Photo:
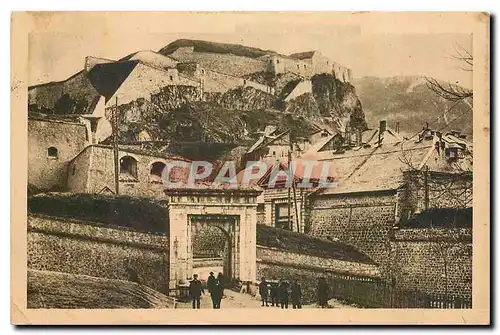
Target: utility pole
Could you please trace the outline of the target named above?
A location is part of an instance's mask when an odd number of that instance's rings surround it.
[[[429,169],[427,165],[424,168],[424,208],[427,210],[429,206],[429,190],[428,175],[428,171]]]
[[[297,200],[296,195],[295,175],[293,172],[292,177],[292,185],[294,201],[295,215],[295,219],[297,226],[297,232],[300,232],[300,222],[298,214]],[[290,214],[291,208],[291,203],[290,188],[288,188],[288,201],[289,207],[288,205],[289,219],[289,225],[293,232],[293,230],[290,220],[291,220],[291,212]],[[288,164],[289,172],[291,169],[291,156],[293,149],[293,144],[290,136],[290,149],[288,155]]]
[[[119,159],[117,132],[118,134],[118,97],[116,97],[115,109],[114,109],[112,117],[112,125],[113,123],[112,130],[113,134],[112,137],[113,141],[114,163],[115,190],[115,194],[119,196],[119,163],[118,159]]]

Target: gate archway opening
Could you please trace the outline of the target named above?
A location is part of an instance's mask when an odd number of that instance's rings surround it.
[[[218,273],[221,273],[228,278],[232,278],[233,276],[231,269],[232,254],[231,251],[231,237],[229,233],[220,227],[209,224],[193,224],[191,227],[191,242],[193,253],[193,273],[197,273],[202,280],[206,280],[212,271],[217,278]]]

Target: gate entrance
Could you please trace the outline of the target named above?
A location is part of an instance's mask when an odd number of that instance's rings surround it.
[[[236,266],[235,247],[236,242],[235,238],[239,231],[236,230],[236,224],[237,216],[203,215],[192,215],[187,218],[191,223],[191,238],[193,258],[193,272],[197,272],[201,279],[206,279],[210,271],[213,271],[216,277],[219,272],[229,279],[235,279],[233,275],[233,270]]]
[[[198,266],[199,250],[192,242],[197,240],[197,234],[206,229],[218,228],[224,235],[225,239],[222,266],[225,278],[244,281],[255,281],[256,271],[256,239],[257,207],[256,198],[260,191],[252,189],[236,189],[191,188],[189,189],[165,189],[168,203],[168,212],[170,232],[170,288],[174,289],[179,281],[191,279]]]

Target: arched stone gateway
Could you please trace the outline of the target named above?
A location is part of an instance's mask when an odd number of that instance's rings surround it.
[[[170,237],[170,289],[175,288],[178,281],[191,278],[193,271],[193,254],[192,235],[207,225],[217,227],[225,233],[228,239],[224,270],[226,276],[231,279],[237,279],[243,281],[255,281],[256,271],[256,239],[257,207],[256,198],[260,191],[252,189],[236,189],[192,188],[190,189],[171,189],[165,190],[168,202]]]

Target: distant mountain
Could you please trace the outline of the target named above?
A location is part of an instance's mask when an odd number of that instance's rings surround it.
[[[448,126],[442,116],[437,122],[436,119],[455,104],[439,97],[427,87],[425,78],[421,76],[399,76],[386,78],[372,77],[365,77],[354,80],[353,84],[360,99],[365,113],[365,117],[369,127],[377,127],[380,120],[387,120],[389,126],[394,128],[396,123],[400,122],[400,130],[404,133],[414,133],[421,130],[427,121],[432,129],[447,131],[452,130],[457,130],[470,136],[472,135],[472,125],[473,115],[468,106],[462,102],[458,103],[451,111],[446,114],[446,118],[449,123]]]

